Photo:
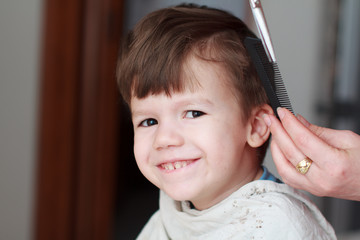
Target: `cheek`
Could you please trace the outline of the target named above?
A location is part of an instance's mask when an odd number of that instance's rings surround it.
[[[144,145],[138,142],[134,142],[134,154],[136,162],[137,165],[142,174],[148,179],[150,180],[148,175],[149,169],[148,159],[149,159],[148,155],[148,151],[142,146]]]
[[[204,140],[208,142],[208,150],[212,152],[217,158],[224,158],[237,159],[241,157],[245,144],[246,146],[246,141],[244,129],[239,128],[235,127],[229,127],[221,129],[212,130],[212,139],[208,136],[209,138]],[[217,160],[221,161],[220,159]]]
[[[134,139],[134,149],[133,147],[134,154],[136,161],[138,164],[139,166],[143,161],[144,163],[144,159],[146,159],[146,156],[148,153],[147,145],[145,143],[147,142],[142,139],[135,136]]]

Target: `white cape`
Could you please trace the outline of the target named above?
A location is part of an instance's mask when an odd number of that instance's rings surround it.
[[[322,215],[315,205],[303,194],[287,185],[265,180],[258,180],[249,183],[244,186],[219,203],[208,209],[201,211],[191,208],[188,202],[184,202],[174,201],[162,191],[160,193],[160,209],[153,215],[140,234],[137,239],[140,240],[164,240],[168,239],[179,240],[204,239],[208,240],[237,239],[289,239],[293,240],[298,239],[336,239],[335,231]]]

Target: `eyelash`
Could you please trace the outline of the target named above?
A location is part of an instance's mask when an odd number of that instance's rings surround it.
[[[186,111],[185,116],[183,117],[188,118],[197,118],[203,116],[205,113],[201,111],[191,110],[190,111]],[[191,113],[191,117],[188,116],[189,113]]]
[[[205,115],[205,113],[201,111],[191,110],[185,112],[184,118],[187,118],[192,119],[200,117],[204,115]],[[148,119],[146,119],[140,122],[139,126],[142,127],[149,127],[158,124],[158,121],[156,119],[150,118]],[[190,116],[188,115],[191,114]]]
[[[146,119],[141,122],[140,122],[139,126],[142,127],[149,127],[154,125],[158,123],[156,119],[150,118],[148,119]],[[152,123],[149,122],[152,121]]]

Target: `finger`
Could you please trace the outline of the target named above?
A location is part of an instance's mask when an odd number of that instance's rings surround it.
[[[301,183],[300,184],[298,183],[303,181],[300,179],[304,177],[302,176],[298,176],[300,175],[295,168],[292,163],[288,161],[275,141],[271,141],[271,153],[278,172],[282,178],[283,181],[287,184],[292,186],[293,187],[298,188],[302,188],[303,187]]]
[[[322,139],[319,137],[298,120],[291,112],[284,108],[279,108],[278,113],[281,119],[282,125],[289,135],[294,143],[301,152],[306,156],[307,156],[319,165],[326,164],[327,159],[331,157],[334,153],[334,149]]]
[[[274,162],[278,172],[283,178],[288,179],[289,177],[290,171],[291,173],[294,169],[294,168],[293,164],[289,161],[288,160],[281,151],[276,141],[272,140],[270,147],[272,156]]]
[[[311,126],[311,123],[306,120],[301,114],[297,114],[296,117],[302,124],[308,128],[312,127]]]
[[[311,131],[325,142],[330,145],[334,147],[342,149],[346,149],[352,147],[354,142],[354,137],[356,137],[356,135],[354,136],[353,132],[349,131],[339,130],[335,130],[318,126],[310,123],[302,116],[299,113],[297,116],[298,120],[304,124],[304,126],[308,127]]]
[[[318,181],[318,176],[321,170],[314,164],[311,165],[308,171],[305,175],[299,173],[293,165],[285,158],[276,142],[272,141],[271,144],[271,152],[277,169],[279,173],[282,178],[283,182],[293,187],[298,189],[305,190],[315,195],[322,196],[323,194],[319,189],[317,185]]]
[[[292,163],[293,167],[300,161],[305,158],[305,155],[298,149],[293,141],[283,127],[281,123],[276,117],[272,115],[268,115],[268,120],[272,123],[268,126],[272,134],[272,141],[276,142],[277,146],[278,146],[280,151],[284,156],[284,158],[285,158]],[[265,122],[267,121],[264,118]]]

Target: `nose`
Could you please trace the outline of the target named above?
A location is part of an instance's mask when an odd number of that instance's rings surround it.
[[[155,136],[153,144],[154,149],[160,150],[172,147],[176,147],[181,146],[184,144],[184,138],[183,136],[180,128],[172,124],[169,124],[159,123]]]

